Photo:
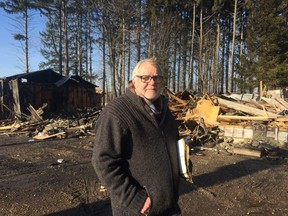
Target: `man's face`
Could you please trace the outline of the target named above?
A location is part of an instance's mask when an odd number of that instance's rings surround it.
[[[147,76],[155,77],[156,76],[160,76],[162,75],[158,73],[157,69],[158,68],[154,66],[149,62],[145,62],[140,65],[137,76],[133,78],[132,82],[134,83],[135,89],[136,94],[147,99],[152,102],[156,100],[160,95],[161,91],[161,86],[162,82],[158,79],[158,82],[156,79],[152,78],[148,81]]]

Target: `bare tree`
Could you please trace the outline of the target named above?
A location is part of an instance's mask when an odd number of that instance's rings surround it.
[[[8,0],[6,1],[1,2],[0,7],[2,7],[7,13],[12,14],[20,15],[22,17],[19,19],[15,18],[13,22],[18,23],[14,26],[19,29],[19,32],[15,33],[14,34],[14,39],[20,42],[22,46],[24,55],[24,71],[29,74],[29,22],[30,15],[29,14],[29,10],[37,8],[37,6],[34,1],[24,1],[12,0]],[[24,42],[24,45],[21,43]]]
[[[278,5],[272,11],[259,1],[252,1],[236,0],[232,1],[220,0],[171,1],[163,0],[152,1],[132,0],[96,0],[92,1],[68,0],[46,0],[36,1],[47,18],[47,28],[41,33],[43,45],[41,51],[47,61],[40,66],[44,68],[51,67],[63,75],[74,74],[82,76],[93,81],[96,76],[93,72],[93,63],[98,54],[102,55],[101,77],[103,90],[114,98],[125,92],[126,85],[130,78],[131,66],[142,58],[155,56],[163,68],[164,86],[177,91],[187,88],[197,90],[201,92],[220,92],[235,91],[238,85],[244,91],[247,87],[252,88],[255,84],[253,80],[256,76],[249,74],[255,69],[259,78],[272,74],[274,78],[279,71],[285,71],[284,57],[272,58],[279,53],[284,53],[283,48],[285,44],[285,19],[283,15],[286,9],[284,1],[264,0],[269,5]],[[24,52],[28,54],[24,58],[26,66],[25,72],[29,71],[28,18],[30,6],[20,8],[20,3],[31,3],[35,1],[1,1],[0,7],[18,6],[9,12],[25,15],[22,20],[28,34],[20,34],[16,37],[23,42]],[[278,24],[270,23],[266,25],[254,17],[250,21],[252,28],[245,28],[242,24],[248,25],[248,18],[255,14],[262,15],[256,11],[256,7],[261,7],[266,14],[276,14]],[[267,46],[272,54],[268,53],[270,59],[269,64],[264,60],[268,57],[263,54],[267,51],[261,46],[256,46],[260,41],[247,33],[256,32],[261,40],[268,44],[280,41],[277,46]],[[280,40],[268,39],[266,33],[262,33],[264,28],[272,29],[270,35]],[[100,50],[96,55],[92,55],[95,48]],[[280,62],[281,67],[275,66],[273,62]],[[261,55],[261,64],[257,64],[257,59]],[[237,14],[241,13],[241,19],[237,20]],[[238,32],[236,24],[241,27]],[[266,73],[268,67],[271,73]],[[271,83],[277,83],[275,78]],[[245,8],[245,4],[251,5]],[[282,31],[277,31],[280,27]],[[262,50],[260,54],[258,48]]]

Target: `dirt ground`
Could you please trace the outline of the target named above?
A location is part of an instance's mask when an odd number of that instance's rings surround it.
[[[88,215],[109,216],[111,212],[108,193],[100,191],[100,184],[93,170],[91,163],[91,157],[93,145],[93,137],[66,139],[53,138],[43,141],[36,141],[28,137],[19,135],[12,137],[0,134],[0,215],[6,216],[23,215],[36,216],[41,215],[62,216],[84,216]],[[183,216],[203,216],[209,215],[213,216],[268,215],[288,215],[288,163],[286,159],[281,160],[262,158],[256,158],[238,155],[227,155],[205,150],[204,155],[196,154],[191,155],[194,166],[194,187],[184,182],[181,185],[181,194],[179,202],[183,212]]]

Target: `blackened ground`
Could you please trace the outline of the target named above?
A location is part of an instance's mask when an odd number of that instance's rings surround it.
[[[1,134],[0,139],[0,216],[15,216],[25,215],[34,216],[42,215],[59,216],[88,216],[92,215],[103,216],[111,216],[111,212],[108,193],[100,190],[100,184],[92,168],[91,159],[93,144],[93,137],[66,139],[53,138],[45,141],[37,141],[22,135],[11,137]],[[235,155],[230,156],[206,151],[204,155],[196,154],[191,155],[194,166],[194,185],[190,185],[182,181],[181,188],[180,205],[184,216],[217,215],[221,216],[260,215],[288,215],[288,160],[268,160],[264,158],[257,158]]]

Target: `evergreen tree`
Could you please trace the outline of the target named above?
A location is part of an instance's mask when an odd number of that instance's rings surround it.
[[[278,86],[281,82],[279,77],[288,77],[288,69],[287,65],[288,59],[288,39],[287,16],[287,2],[276,0],[263,0],[261,1],[255,1],[250,11],[248,19],[249,26],[247,29],[247,53],[245,61],[242,67],[243,72],[247,75],[248,80],[254,87],[258,86],[257,82],[261,81],[269,87],[274,88]]]
[[[97,0],[93,1],[73,0],[50,0],[14,1],[1,1],[0,7],[11,5],[16,6],[16,12],[20,11],[20,4],[35,2],[35,6],[46,18],[46,29],[41,33],[42,41],[41,53],[46,60],[40,64],[41,68],[51,68],[64,75],[75,74],[91,80],[95,77],[92,66],[96,59],[103,78],[103,90],[111,93],[112,98],[122,94],[125,90],[125,86],[130,77],[130,69],[140,59],[148,57],[156,57],[162,66],[164,78],[163,85],[176,91],[188,88],[204,92],[213,93],[230,91],[250,91],[259,85],[261,79],[265,85],[271,88],[287,85],[288,69],[288,55],[287,0],[239,0],[235,1],[223,0],[212,0],[208,1],[200,0],[154,0]],[[18,36],[19,39],[28,38],[23,34]],[[92,56],[94,48],[98,50],[97,54]]]

